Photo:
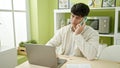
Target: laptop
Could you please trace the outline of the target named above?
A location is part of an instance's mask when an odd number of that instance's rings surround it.
[[[56,56],[55,47],[42,45],[38,44],[25,44],[26,51],[28,60],[30,64],[33,64],[47,67],[54,68],[59,68],[68,60],[62,59],[61,59]]]

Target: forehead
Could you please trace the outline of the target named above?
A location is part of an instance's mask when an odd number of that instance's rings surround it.
[[[77,17],[82,17],[77,15],[76,15],[72,13],[71,14],[71,15]]]

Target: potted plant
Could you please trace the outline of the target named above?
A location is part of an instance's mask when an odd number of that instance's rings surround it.
[[[29,40],[25,42],[21,42],[19,43],[19,47],[25,47],[24,43],[25,44],[26,43],[37,44],[36,40]]]
[[[29,40],[25,42],[23,42],[23,41],[19,43],[18,52],[19,55],[26,55],[26,51],[24,43],[25,44],[26,43],[37,44],[36,40]]]

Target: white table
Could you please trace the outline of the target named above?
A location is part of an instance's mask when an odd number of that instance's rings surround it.
[[[120,68],[120,62],[109,61],[105,60],[97,60],[99,59],[91,61],[90,61],[85,58],[81,57],[76,57],[62,56],[58,56],[61,58],[69,60],[60,68],[66,68],[66,64],[90,64],[91,66],[91,68]],[[14,68],[47,68],[49,67],[44,67],[31,64],[30,65],[28,61],[25,62],[20,65]]]

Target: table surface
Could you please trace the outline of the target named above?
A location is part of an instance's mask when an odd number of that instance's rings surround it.
[[[70,56],[60,55],[59,57],[63,59],[67,59],[67,62],[60,68],[66,68],[66,65],[69,64],[90,64],[91,66],[91,68],[120,68],[120,62],[111,61],[107,60],[103,60],[97,59],[90,61],[85,58],[81,57],[76,57]],[[27,61],[15,67],[16,68],[49,68],[47,67],[39,66],[37,65],[29,64],[29,62]]]

